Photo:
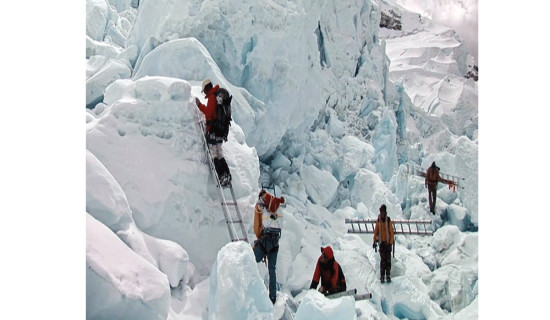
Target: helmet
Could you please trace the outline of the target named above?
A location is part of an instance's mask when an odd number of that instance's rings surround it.
[[[211,80],[208,78],[207,78],[203,80],[202,85],[202,91],[200,91],[204,93],[205,86],[209,84],[211,84]]]

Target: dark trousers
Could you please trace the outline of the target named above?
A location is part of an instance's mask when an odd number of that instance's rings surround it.
[[[382,243],[381,243],[379,248],[380,256],[380,271],[381,279],[385,278],[386,277],[390,277],[391,265],[391,246],[384,242]]]
[[[435,214],[436,194],[437,194],[437,185],[433,186],[428,185],[428,199],[429,203],[430,211],[431,212]]]
[[[215,158],[214,159],[214,164],[217,174],[220,179],[225,175],[230,175],[230,173],[227,162],[226,162],[225,158],[222,157],[221,159]]]
[[[278,252],[278,246],[276,249],[272,249],[269,253],[266,253],[258,243],[253,249],[257,263],[259,263],[263,258],[267,256],[268,267],[269,277],[269,296],[272,301],[276,299],[276,263]]]

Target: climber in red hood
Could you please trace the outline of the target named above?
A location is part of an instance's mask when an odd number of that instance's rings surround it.
[[[328,246],[320,249],[322,254],[319,258],[317,262],[310,289],[316,289],[319,283],[319,279],[321,282],[321,288],[318,290],[325,295],[346,291],[346,280],[340,265],[335,261],[332,247]]]

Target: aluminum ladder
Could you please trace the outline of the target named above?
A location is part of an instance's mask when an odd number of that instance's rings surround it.
[[[433,229],[433,225],[431,220],[391,220],[394,230],[394,234],[426,235],[433,235],[434,231]],[[351,229],[348,229],[348,233],[363,234],[374,233],[375,226],[378,219],[345,219],[345,223],[351,225]]]
[[[203,144],[210,170],[212,176],[216,182],[218,196],[223,212],[230,237],[232,242],[241,241],[249,242],[243,220],[238,205],[231,182],[228,187],[222,187],[214,165],[213,158],[208,147],[205,135],[205,125],[198,114],[199,123]],[[229,189],[232,201],[228,201],[224,193],[224,189]],[[235,212],[236,218],[231,214],[230,207],[234,208]],[[240,228],[234,225],[239,224]],[[240,230],[241,234],[239,237],[239,231]]]

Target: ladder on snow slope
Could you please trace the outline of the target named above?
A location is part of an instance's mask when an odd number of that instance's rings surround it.
[[[203,145],[204,147],[211,174],[216,182],[217,192],[231,240],[232,242],[241,241],[249,242],[246,231],[233,188],[230,182],[229,187],[232,201],[227,201],[223,191],[224,187],[222,187],[214,165],[213,159],[206,140],[205,133],[206,132],[204,123],[199,116],[199,124],[201,129]],[[236,218],[232,216],[229,206],[235,208]],[[241,230],[241,236],[238,235],[238,230]],[[235,224],[241,225],[239,229],[235,225]]]
[[[431,220],[391,220],[394,230],[394,234],[426,235],[433,235],[434,232],[432,222]],[[348,233],[365,234],[372,233],[373,235],[377,219],[345,219],[345,223],[351,225],[351,229],[348,229]]]

